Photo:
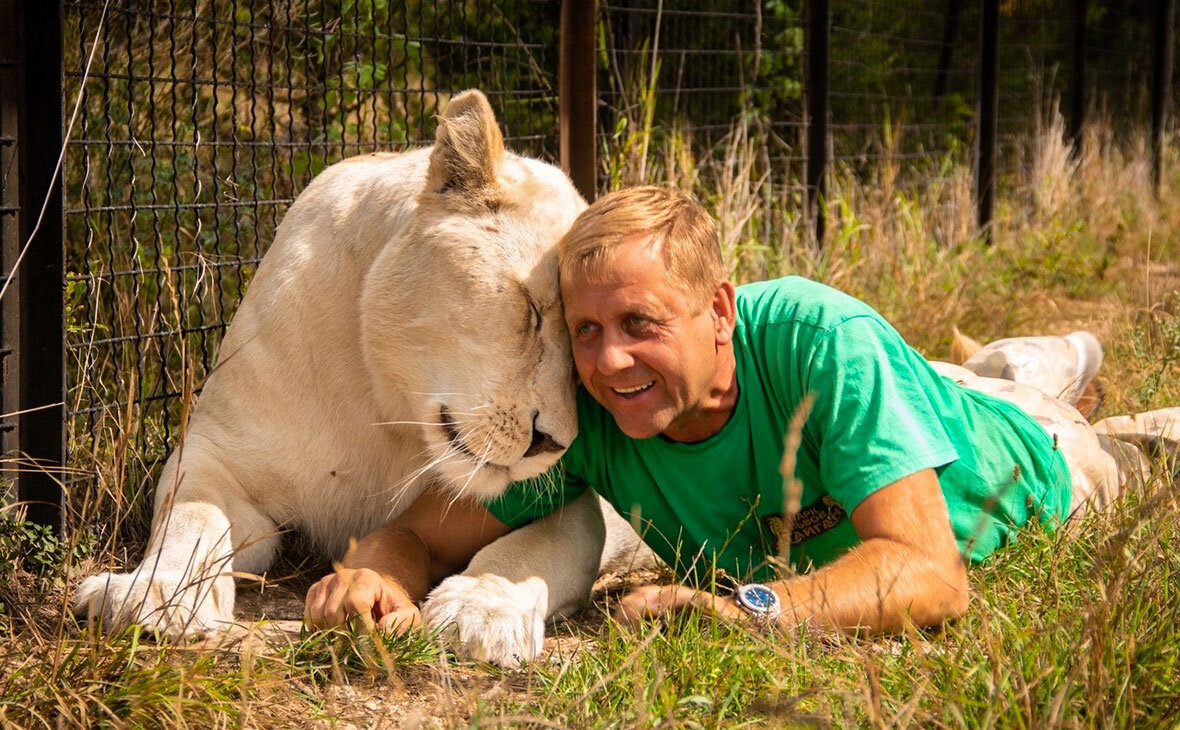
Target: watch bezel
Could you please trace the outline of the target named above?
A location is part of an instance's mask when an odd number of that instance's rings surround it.
[[[777,594],[767,585],[760,583],[740,584],[735,591],[735,599],[739,606],[753,616],[770,620],[776,620],[781,614],[781,602]],[[749,598],[747,594],[753,591],[765,591],[771,598],[769,605],[759,605]]]

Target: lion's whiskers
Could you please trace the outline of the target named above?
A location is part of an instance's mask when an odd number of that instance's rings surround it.
[[[451,449],[447,449],[434,459],[428,462],[422,467],[401,480],[399,483],[392,487],[392,491],[399,492],[428,471],[442,464],[457,454]],[[391,519],[397,515],[394,514],[397,505],[391,505],[387,519]]]
[[[420,426],[442,426],[442,422],[408,421],[387,421],[385,422],[375,422],[369,425],[374,426],[413,425]],[[475,417],[468,419],[451,419],[454,424],[475,422]]]
[[[490,431],[485,437],[484,441],[480,448],[481,455],[478,458],[475,466],[468,474],[466,480],[460,488],[454,492],[453,498],[448,502],[444,515],[461,497],[465,496],[466,491],[476,473],[486,465],[490,460],[490,449],[492,437],[492,433]]]

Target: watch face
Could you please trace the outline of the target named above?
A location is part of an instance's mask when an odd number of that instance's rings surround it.
[[[778,597],[767,587],[763,585],[747,585],[741,587],[740,591],[742,602],[750,609],[756,612],[769,612],[778,604]]]

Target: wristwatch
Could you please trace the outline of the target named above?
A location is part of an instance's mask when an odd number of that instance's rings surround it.
[[[759,583],[739,584],[734,595],[737,604],[753,616],[763,620],[772,621],[778,618],[781,612],[781,606],[779,598],[768,586]]]

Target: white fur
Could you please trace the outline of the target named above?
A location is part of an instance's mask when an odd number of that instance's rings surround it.
[[[638,535],[606,502],[588,492],[555,513],[507,535],[478,553],[463,574],[442,581],[421,608],[426,625],[446,628],[446,636],[469,648],[475,658],[515,667],[522,660],[531,659],[541,650],[546,621],[568,615],[583,605],[598,573],[652,565],[656,556],[640,542]]]
[[[506,153],[484,96],[470,91],[447,107],[434,148],[394,155],[369,155],[334,165],[317,177],[290,208],[221,346],[218,365],[205,383],[181,446],[169,457],[157,489],[155,521],[145,558],[131,574],[100,574],[81,582],[75,608],[113,630],[137,622],[170,637],[195,637],[233,622],[233,584],[228,570],[262,573],[273,560],[280,530],[301,529],[332,557],[342,555],[350,538],[362,536],[402,512],[431,480],[452,489],[458,499],[498,496],[510,482],[540,474],[561,456],[555,451],[525,457],[535,427],[567,446],[576,434],[569,348],[558,297],[554,244],[585,205],[563,173],[548,164]],[[510,664],[538,653],[544,619],[585,599],[596,572],[604,533],[597,506],[591,498],[567,514],[554,515],[483,550],[464,575],[441,583],[426,606],[430,625],[453,624],[468,651],[479,658]],[[476,458],[451,444],[439,414],[445,405],[465,446]],[[543,311],[543,326],[536,333],[524,288]]]

